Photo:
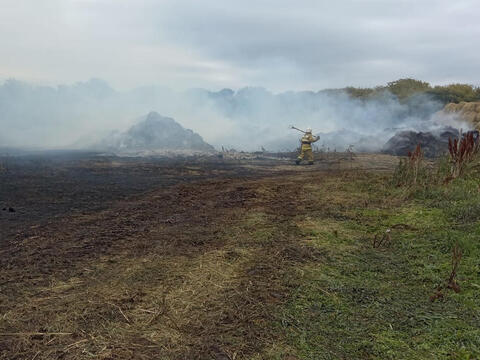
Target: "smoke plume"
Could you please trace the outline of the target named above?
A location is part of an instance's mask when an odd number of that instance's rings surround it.
[[[299,134],[287,127],[292,124],[301,128],[312,127],[314,132],[323,136],[318,145],[342,150],[353,143],[358,150],[376,151],[398,130],[408,130],[429,131],[445,125],[458,125],[455,118],[442,117],[437,113],[444,106],[425,95],[416,95],[401,103],[393,94],[385,92],[374,98],[366,100],[352,98],[341,90],[272,93],[264,88],[248,87],[235,91],[228,89],[213,92],[203,89],[192,89],[180,92],[156,86],[138,88],[128,91],[117,91],[101,80],[94,79],[89,81],[54,87],[36,86],[10,79],[0,86],[0,146],[55,148],[88,148],[113,131],[124,131],[134,124],[135,119],[152,111],[173,118],[183,126],[197,132],[208,142],[218,149],[222,146],[239,150],[258,150],[262,147],[272,151],[292,149],[298,145]]]

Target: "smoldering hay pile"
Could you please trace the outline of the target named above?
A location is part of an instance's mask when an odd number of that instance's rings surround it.
[[[448,103],[442,110],[437,112],[432,116],[431,121],[436,127],[429,131],[422,131],[406,130],[398,132],[386,142],[382,150],[385,153],[395,155],[404,156],[414,149],[417,144],[420,144],[426,157],[435,157],[441,155],[447,151],[449,138],[453,139],[460,137],[462,132],[467,132],[479,128],[480,124],[480,102],[461,102],[459,103]],[[455,127],[449,126],[450,125],[455,125]]]
[[[189,129],[184,128],[172,118],[162,116],[155,112],[150,112],[149,114],[139,119],[134,125],[124,132],[113,132],[95,145],[96,149],[117,153],[126,154],[149,155],[167,155],[168,153],[179,154],[211,153],[215,151],[213,146],[205,142],[201,136]]]
[[[460,134],[459,130],[452,127],[444,127],[441,131],[435,132],[417,132],[410,130],[399,132],[389,139],[387,143],[384,145],[383,152],[388,154],[400,156],[405,156],[418,145],[420,145],[426,157],[435,157],[440,155],[448,149],[448,144],[449,138],[457,138]]]

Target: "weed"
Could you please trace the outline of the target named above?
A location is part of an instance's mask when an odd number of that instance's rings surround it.
[[[458,267],[462,258],[463,253],[457,241],[452,250],[452,259],[451,266],[452,266],[450,274],[444,285],[439,286],[436,290],[435,294],[430,297],[430,301],[433,302],[437,300],[445,298],[444,291],[446,289],[451,289],[456,293],[460,293],[460,287],[457,282],[457,275]]]
[[[473,160],[475,156],[478,152],[480,147],[480,143],[476,137],[475,137],[473,132],[468,132],[460,139],[453,139],[449,138],[448,148],[450,156],[451,162],[451,167],[450,174],[445,180],[445,184],[456,178],[462,175],[466,168],[467,164]]]
[[[396,186],[409,186],[416,185],[418,181],[420,176],[424,175],[425,171],[424,162],[424,155],[422,150],[420,144],[418,144],[413,152],[409,152],[406,159],[400,159],[399,163],[394,173],[393,179]]]
[[[452,268],[447,284],[447,288],[453,289],[456,293],[460,292],[460,288],[457,282],[456,283],[457,273],[458,267],[462,258],[462,251],[458,244],[459,243],[456,243],[452,251]]]
[[[445,208],[445,212],[454,220],[458,223],[462,224],[466,224],[474,222],[480,219],[480,205],[478,202],[478,196],[475,196],[470,199],[463,199],[458,201],[442,204]]]
[[[377,234],[376,233],[374,237],[372,243],[373,248],[378,248],[388,246],[391,242],[391,238],[390,234],[391,230],[389,229],[387,229],[385,233],[381,236],[380,236]]]

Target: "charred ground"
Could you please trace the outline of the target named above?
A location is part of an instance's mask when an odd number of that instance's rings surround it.
[[[453,294],[444,301],[431,303],[429,297],[446,273],[449,262],[449,241],[439,247],[450,225],[441,211],[424,205],[387,185],[397,159],[387,156],[359,156],[353,159],[341,154],[322,159],[313,167],[293,167],[290,161],[270,159],[149,159],[107,158],[93,154],[74,157],[10,160],[8,171],[1,173],[2,204],[16,209],[15,213],[1,212],[0,359],[291,359],[462,357],[474,356],[479,352],[478,331],[479,312],[475,300],[475,260],[467,258],[460,280],[463,294]],[[392,228],[392,242],[381,249],[371,247],[371,237],[387,228]],[[459,326],[463,333],[451,334]]]
[[[261,174],[272,161],[267,160],[259,161],[252,167],[238,166],[238,161],[225,161],[211,157],[203,159],[198,157],[186,158],[149,158],[104,156],[97,153],[71,152],[56,152],[17,156],[1,156],[0,183],[0,243],[23,227],[48,221],[54,218],[77,213],[89,212],[108,208],[114,202],[131,198],[157,188],[207,179],[237,177],[249,177]],[[15,213],[9,211],[11,207]]]

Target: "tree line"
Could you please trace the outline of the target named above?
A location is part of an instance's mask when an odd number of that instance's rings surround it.
[[[387,91],[397,96],[400,101],[406,101],[412,96],[424,94],[444,104],[464,102],[480,101],[480,88],[472,85],[457,83],[453,84],[432,86],[427,82],[422,81],[410,78],[406,78],[390,82],[383,86],[378,86],[374,88],[362,88],[348,87],[343,90],[349,94],[352,98],[356,98],[368,100],[382,95]]]

